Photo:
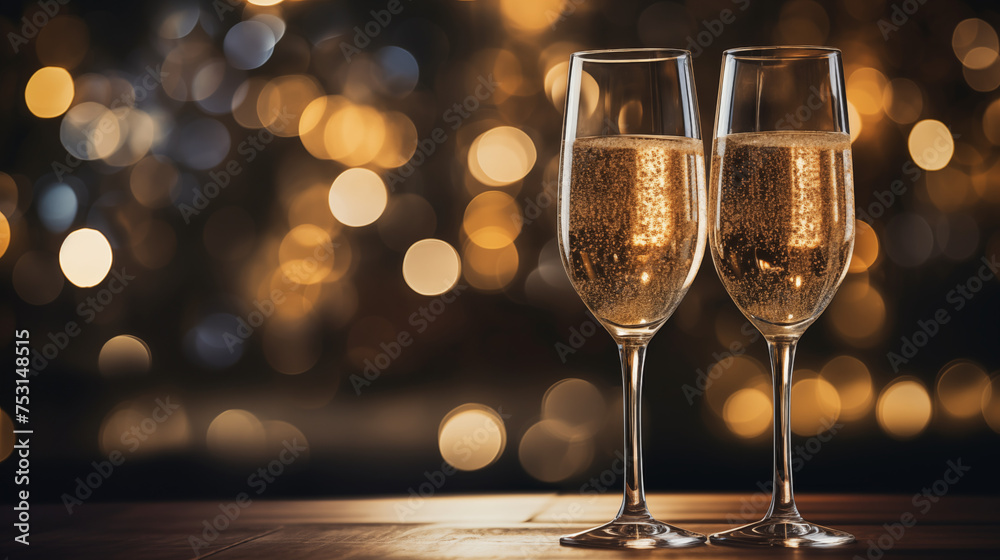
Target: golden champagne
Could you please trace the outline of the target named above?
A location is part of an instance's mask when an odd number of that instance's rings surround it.
[[[627,331],[654,332],[673,312],[689,288],[703,256],[705,241],[705,196],[703,146],[701,140],[677,137],[612,136],[576,139],[572,147],[571,185],[567,191],[569,200],[561,200],[569,224],[561,223],[569,235],[560,235],[561,251],[572,283],[585,304],[604,325],[624,335]]]
[[[733,134],[717,139],[712,159],[711,244],[716,268],[725,287],[738,306],[765,334],[769,334],[768,324],[781,328],[807,326],[825,309],[842,281],[852,254],[855,222],[850,138],[848,134],[827,132],[768,132]]]

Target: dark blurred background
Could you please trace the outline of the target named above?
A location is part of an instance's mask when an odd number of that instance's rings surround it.
[[[973,468],[953,491],[996,493],[1000,423],[997,266],[1000,214],[1000,14],[995,3],[935,0],[713,1],[491,0],[420,2],[227,1],[92,2],[5,2],[0,19],[0,268],[4,277],[0,321],[4,360],[0,470],[13,477],[12,428],[32,428],[31,487],[35,501],[227,498],[246,490],[257,469],[272,467],[265,498],[408,493],[431,480],[437,492],[580,490],[594,477],[617,493],[616,454],[621,448],[620,370],[615,345],[588,315],[564,276],[555,243],[555,182],[568,56],[576,50],[638,46],[692,49],[706,150],[710,145],[722,50],[743,45],[818,44],[842,48],[851,118],[858,228],[854,260],[837,297],[800,343],[793,400],[800,491],[920,492],[958,458]],[[726,295],[708,257],[681,307],[651,343],[646,366],[644,425],[648,490],[754,492],[771,477],[770,377],[765,346]],[[33,354],[28,422],[18,422],[14,408],[15,332],[27,328]]]

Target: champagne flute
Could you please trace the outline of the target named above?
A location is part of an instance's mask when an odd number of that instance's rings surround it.
[[[730,297],[767,340],[772,365],[774,416],[773,492],[770,507],[761,521],[710,536],[711,543],[795,547],[833,546],[855,541],[853,535],[804,521],[795,505],[792,483],[790,428],[790,392],[796,342],[827,306],[845,277],[853,248],[855,223],[851,147],[840,50],[816,47],[735,48],[724,53],[710,182],[710,243],[715,267]]]
[[[622,361],[625,421],[625,483],[623,504],[612,522],[559,540],[563,545],[642,549],[685,546],[703,543],[706,537],[654,520],[646,506],[643,485],[640,427],[640,399],[644,356],[648,341],[672,314],[692,283],[706,248],[704,155],[689,51],[661,49],[578,51],[570,59],[559,173],[558,238],[563,265],[582,300],[617,343]]]

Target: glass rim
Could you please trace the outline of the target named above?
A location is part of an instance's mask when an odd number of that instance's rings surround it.
[[[776,60],[799,59],[817,59],[837,57],[842,54],[841,50],[833,47],[806,45],[784,45],[780,46],[754,46],[734,48],[723,52],[724,57],[745,60]]]
[[[571,57],[586,62],[615,63],[656,62],[682,59],[691,57],[691,52],[683,49],[648,47],[640,48],[600,49],[573,52]]]

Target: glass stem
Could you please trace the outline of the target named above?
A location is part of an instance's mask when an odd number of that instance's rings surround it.
[[[643,366],[646,348],[646,341],[635,341],[625,340],[618,343],[622,364],[623,376],[624,440],[625,452],[624,467],[625,479],[623,504],[617,516],[650,518],[645,499],[643,481],[640,420],[641,414],[641,407],[640,403]]]
[[[792,520],[802,520],[794,502],[792,472],[790,416],[790,394],[792,382],[794,355],[798,338],[783,338],[768,338],[767,342],[772,366],[774,415],[773,426],[773,449],[774,453],[773,474],[773,487],[771,504],[765,518],[782,518]]]

